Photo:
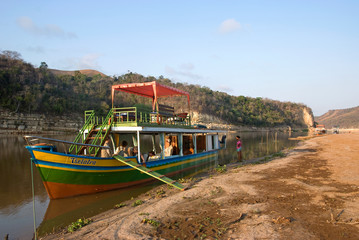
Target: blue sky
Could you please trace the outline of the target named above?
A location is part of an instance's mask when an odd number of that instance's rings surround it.
[[[311,107],[316,116],[323,114],[329,110],[354,107],[359,105],[359,1],[341,0],[336,1],[314,0],[256,0],[240,1],[220,0],[164,1],[138,0],[116,1],[66,0],[58,1],[2,0],[0,20],[0,50],[10,50],[19,52],[24,60],[38,67],[43,60],[51,68],[63,70],[96,69],[110,76],[124,74],[129,71],[148,76],[165,76],[173,81],[201,85],[236,96],[240,95],[301,103]]]

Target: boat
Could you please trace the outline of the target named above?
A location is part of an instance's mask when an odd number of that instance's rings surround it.
[[[333,126],[332,129],[332,133],[335,134],[339,134],[339,126]]]
[[[327,132],[326,127],[325,129],[325,125],[321,124],[317,124],[315,129],[315,133],[318,135],[326,134]]]
[[[190,109],[190,96],[187,92],[152,81],[140,83],[125,83],[112,86],[112,106],[106,116],[97,116],[93,110],[85,111],[85,121],[74,141],[70,142],[61,140],[36,136],[24,136],[27,143],[26,148],[30,152],[32,161],[36,166],[39,172],[50,199],[57,199],[118,189],[146,183],[157,179],[182,190],[186,189],[180,183],[169,178],[174,175],[209,163],[218,159],[218,153],[220,149],[225,148],[225,131],[203,128],[191,124]],[[115,107],[116,97],[118,93],[125,94],[132,94],[151,99],[149,106]],[[162,104],[168,97],[187,97],[188,107],[186,112],[177,112],[174,107]]]

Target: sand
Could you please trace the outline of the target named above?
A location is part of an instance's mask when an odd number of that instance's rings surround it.
[[[227,167],[227,171],[223,173],[214,171],[202,179],[193,179],[184,184],[188,185],[189,189],[185,191],[180,191],[161,186],[126,203],[126,206],[108,211],[92,218],[92,223],[73,233],[62,232],[45,237],[45,239],[229,239],[359,239],[359,134],[337,134],[313,138],[302,142],[294,149],[289,150],[286,156],[257,164],[235,164]],[[143,201],[141,205],[134,206],[134,202],[139,200]]]

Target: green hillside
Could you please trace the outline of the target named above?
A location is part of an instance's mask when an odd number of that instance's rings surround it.
[[[56,71],[48,69],[47,64],[43,62],[39,68],[35,68],[30,64],[22,60],[19,53],[4,50],[0,55],[0,82],[1,86],[0,95],[0,105],[10,111],[28,113],[63,114],[77,113],[82,114],[84,110],[93,109],[101,114],[107,112],[111,105],[111,85],[116,84],[138,82],[154,81],[189,92],[191,99],[191,110],[205,114],[217,116],[225,122],[237,125],[260,126],[281,126],[285,125],[306,127],[303,118],[303,108],[312,116],[311,109],[301,104],[286,102],[282,102],[266,99],[241,96],[231,96],[226,93],[212,90],[203,86],[181,83],[175,83],[168,79],[161,76],[157,78],[150,76],[146,77],[135,73],[130,73],[115,77],[106,76],[101,73],[86,75],[78,71],[69,73]],[[128,106],[136,103],[149,104],[151,100],[123,93],[116,95],[115,107]],[[180,110],[186,103],[184,98],[175,98],[165,102],[167,105],[171,105]]]

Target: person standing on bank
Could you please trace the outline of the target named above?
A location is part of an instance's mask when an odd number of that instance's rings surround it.
[[[237,140],[236,144],[236,148],[238,160],[239,161],[241,162],[242,160],[242,156],[241,152],[242,148],[242,143],[240,139],[240,136],[236,136],[236,140]]]

